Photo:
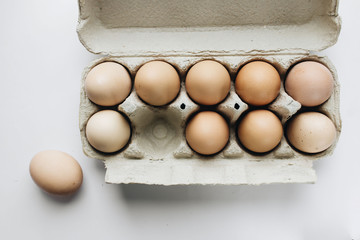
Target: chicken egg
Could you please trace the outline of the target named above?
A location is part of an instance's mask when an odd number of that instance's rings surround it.
[[[247,113],[241,120],[238,126],[238,137],[242,145],[248,149],[254,152],[259,153],[264,153],[269,151],[276,147],[280,142],[282,138],[283,134],[283,130],[282,125],[279,119],[275,114],[270,111],[266,110],[254,110]]]
[[[290,70],[285,81],[285,88],[287,93],[294,99],[299,102],[304,106],[309,107],[317,106],[325,102],[331,95],[333,91],[334,85],[334,80],[332,75],[329,69],[322,64],[314,61],[306,61],[297,64]]]
[[[211,111],[204,111],[196,114],[189,122],[186,127],[186,139],[189,145],[192,149],[198,153],[205,155],[211,155],[217,153],[223,149],[226,145],[229,139],[229,127],[225,119],[219,114],[215,112]]]
[[[136,74],[134,84],[137,95],[145,102],[151,105],[156,106],[162,106],[167,104],[174,100],[177,96],[180,90],[180,78],[177,72],[173,66],[163,61],[152,61],[145,64],[140,68]]]
[[[219,103],[225,99],[228,94],[230,90],[231,82],[230,76],[226,68],[221,64],[215,61],[211,60],[205,60],[200,62],[199,62],[192,66],[187,74],[186,78],[185,83],[186,90],[191,99],[200,104],[205,105],[214,105]]]
[[[58,195],[68,195],[73,193],[77,191],[80,187],[82,183],[83,179],[83,173],[80,165],[73,157],[66,153],[60,151],[54,150],[48,150],[37,153],[31,160],[29,170],[30,170],[30,174],[34,182],[42,189],[47,192],[51,194]]]
[[[97,65],[93,68],[90,71],[87,75],[85,81],[85,89],[87,96],[90,100],[96,104],[103,106],[112,106],[122,103],[130,93],[132,84],[130,76],[126,69],[121,65],[117,63],[113,62],[104,62]]]
[[[266,62],[262,61],[254,61],[247,64],[241,68],[237,75],[235,82],[235,88],[236,92],[243,101],[251,105],[257,106],[261,106],[266,105],[272,102],[279,95],[281,84],[280,76],[277,70],[270,64]]]
[[[90,117],[87,123],[86,128],[86,137],[91,146],[98,150],[102,152],[108,153],[115,152],[123,148],[128,142],[130,138],[131,132],[130,126],[127,120],[119,112],[112,110],[103,110],[96,113]]]
[[[303,152],[310,153],[316,153],[321,152],[325,150],[331,146],[335,142],[336,136],[336,129],[334,123],[325,115],[321,113],[317,112],[303,112],[290,119],[287,128],[287,137],[292,146],[299,150]]]

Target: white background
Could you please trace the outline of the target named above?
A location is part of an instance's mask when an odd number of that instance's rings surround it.
[[[341,240],[360,239],[360,99],[360,20],[359,15],[360,1],[351,0],[341,1],[339,11],[343,21],[343,27],[337,44],[324,52],[336,66],[341,84],[341,109],[343,128],[341,136],[333,156],[315,162],[319,182],[313,185],[293,184],[256,186],[179,186],[171,187],[132,185],[126,186],[104,184],[105,171],[102,162],[85,157],[82,151],[78,126],[78,110],[81,72],[90,61],[98,57],[87,52],[77,38],[76,29],[78,10],[77,0],[57,1],[42,0],[2,1],[0,3],[0,111],[0,239],[205,239],[242,239],[311,240]],[[34,154],[44,149],[58,149],[73,155],[80,163],[84,172],[84,182],[80,192],[71,198],[61,199],[51,197],[39,190],[32,181],[28,172],[29,163]]]

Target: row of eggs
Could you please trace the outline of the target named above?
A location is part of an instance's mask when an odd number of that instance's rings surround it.
[[[304,61],[291,67],[286,77],[284,86],[287,93],[305,107],[314,107],[322,104],[331,96],[334,86],[334,81],[331,73],[327,67],[320,63],[313,61]],[[155,106],[162,106],[170,103],[176,98],[180,90],[180,78],[178,73],[172,65],[164,61],[151,61],[141,66],[135,75],[134,84],[135,92],[145,103]],[[185,81],[186,92],[193,101],[201,105],[212,106],[222,102],[230,92],[231,80],[228,70],[220,63],[212,60],[204,60],[193,65],[187,73]],[[85,90],[88,97],[92,102],[101,106],[114,106],[124,101],[130,93],[132,88],[131,78],[126,68],[117,63],[108,61],[101,63],[92,68],[85,78]],[[241,67],[235,79],[235,91],[244,102],[257,107],[267,105],[276,99],[280,92],[281,80],[279,73],[272,65],[264,61],[252,61]],[[323,114],[316,112],[304,112],[293,117],[286,125],[286,136],[291,145],[302,152],[311,153],[317,153],[323,151],[332,145],[336,137],[336,129],[331,120]],[[281,141],[283,135],[283,127],[278,117],[271,111],[260,109],[251,111],[241,116],[236,127],[237,137],[241,146],[254,153],[265,153],[274,149]],[[185,131],[186,139],[189,146],[196,152],[203,155],[210,155],[218,153],[225,147],[229,140],[229,124],[221,114],[211,111],[201,111],[188,119]],[[129,120],[117,111],[109,110],[103,110],[92,115],[86,124],[86,136],[91,146],[102,152],[108,153],[117,152],[125,147],[131,136],[131,129]]]
[[[300,151],[307,153],[316,153],[324,151],[332,145],[336,138],[336,128],[332,121],[325,115],[321,113],[309,111],[298,114],[289,120],[286,127],[286,136],[291,145]],[[280,120],[273,112],[263,109],[248,111],[240,120],[236,128],[237,133],[237,137],[241,145],[251,152],[258,153],[267,153],[274,149],[280,142],[283,136],[283,127]],[[191,149],[200,154],[205,155],[212,155],[220,152],[229,143],[230,129],[228,123],[222,115],[214,111],[200,111],[190,118],[186,126],[185,133],[186,140]],[[86,136],[91,146],[102,152],[109,153],[116,152],[124,148],[131,138],[131,127],[129,121],[119,112],[112,110],[103,110],[92,115],[88,121],[86,128]]]
[[[285,90],[291,97],[306,107],[313,107],[322,104],[331,96],[334,86],[334,81],[331,73],[327,67],[320,63],[313,61],[306,61],[297,64],[291,68],[285,79]],[[275,67],[264,61],[252,61],[241,67],[235,79],[235,91],[243,101],[252,106],[264,106],[275,100],[279,94],[281,85],[281,78]],[[193,101],[201,105],[215,105],[223,101],[229,93],[231,85],[231,80],[229,72],[221,63],[211,60],[204,60],[193,65],[187,73],[185,81],[186,92]],[[142,65],[135,75],[134,85],[137,95],[146,103],[155,106],[167,105],[176,98],[180,90],[180,78],[178,73],[172,65],[163,61],[151,61]],[[102,106],[114,106],[124,101],[130,93],[132,88],[131,78],[126,68],[116,62],[106,62],[96,65],[88,74],[85,81],[85,90],[89,99],[96,104]]]

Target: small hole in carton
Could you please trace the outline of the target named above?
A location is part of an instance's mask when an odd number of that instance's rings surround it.
[[[241,106],[237,103],[236,104],[235,102],[234,107],[237,111],[240,107]]]
[[[180,108],[184,110],[186,107],[186,106],[183,102],[180,106]]]

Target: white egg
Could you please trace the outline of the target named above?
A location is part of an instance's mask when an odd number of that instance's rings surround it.
[[[98,112],[91,116],[87,123],[86,128],[86,136],[91,146],[98,150],[102,152],[108,153],[115,152],[121,149],[128,143],[131,133],[129,122],[119,112],[111,110],[103,110]]]

